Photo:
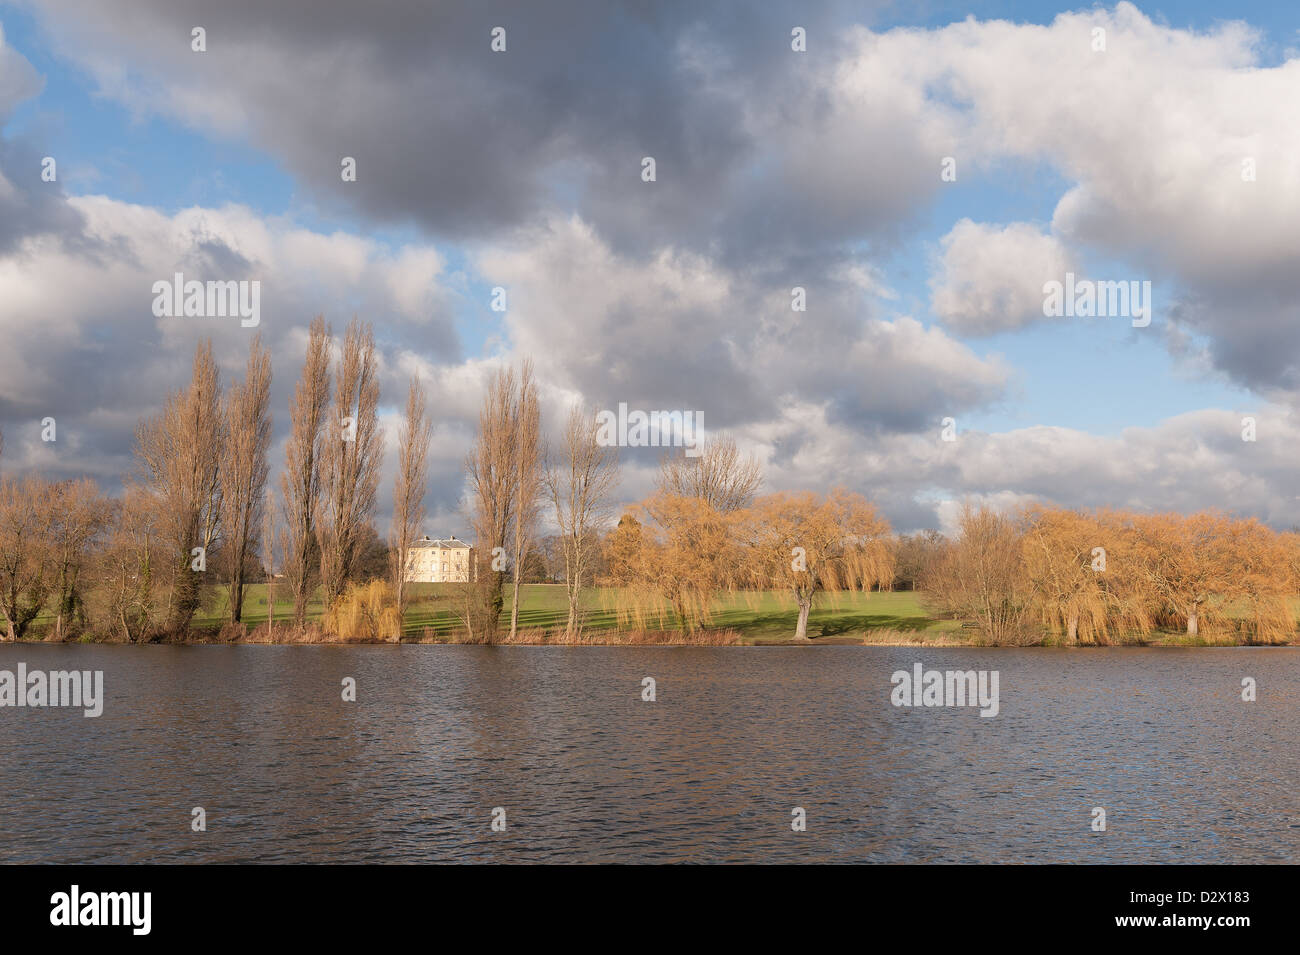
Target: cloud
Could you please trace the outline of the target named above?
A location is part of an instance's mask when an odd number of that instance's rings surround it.
[[[28,235],[50,235],[69,240],[74,238],[81,224],[74,210],[65,204],[62,190],[57,182],[47,183],[42,180],[42,156],[27,144],[15,142],[3,136],[3,130],[14,110],[21,103],[39,94],[43,86],[41,79],[29,62],[6,42],[2,24],[0,24],[0,255],[13,250]]]
[[[1026,223],[1013,223],[1002,228],[961,219],[942,240],[938,273],[931,280],[931,309],[951,330],[970,335],[986,335],[1019,328],[1044,319],[1044,282],[1061,281],[1072,267],[1068,251],[1059,240]]]
[[[608,408],[624,400],[632,407],[702,411],[707,427],[734,427],[777,417],[786,403],[799,400],[825,402],[837,423],[860,433],[914,430],[957,410],[984,406],[1000,398],[1010,372],[999,359],[984,359],[937,328],[926,328],[912,317],[873,318],[871,302],[863,300],[863,275],[851,270],[821,285],[803,313],[791,310],[791,288],[766,283],[761,275],[739,274],[704,256],[667,247],[644,260],[619,255],[586,223],[574,217],[528,233],[510,245],[483,251],[474,264],[489,281],[508,289],[507,322],[514,351],[533,358],[542,377]]]
[[[430,367],[459,364],[462,355],[451,317],[441,255],[431,247],[409,246],[395,252],[371,240],[344,234],[327,235],[260,217],[245,207],[190,208],[169,216],[151,208],[101,197],[77,197],[65,201],[84,226],[79,247],[50,236],[27,237],[16,252],[0,258],[0,337],[8,344],[0,353],[0,426],[5,431],[5,469],[37,467],[58,476],[89,473],[111,486],[129,469],[133,430],[138,419],[156,413],[169,392],[186,382],[196,341],[210,335],[225,375],[241,374],[250,336],[260,333],[272,352],[275,378],[273,400],[278,435],[286,431],[288,394],[302,362],[306,325],[314,314],[325,313],[338,334],[354,313],[374,323],[386,357],[417,348]],[[257,328],[242,328],[238,319],[154,317],[152,284],[180,272],[196,280],[260,281],[262,289],[261,322]],[[40,441],[41,418],[57,419],[57,442]],[[388,396],[404,393],[405,382],[396,372],[383,381]],[[440,376],[425,374],[435,395]]]
[[[941,190],[1027,168],[1048,168],[1065,183],[1048,237],[1034,244],[1021,224],[1006,225],[987,253],[970,247],[974,237],[951,233],[934,305],[951,327],[978,334],[1020,326],[1037,273],[1061,258],[1053,240],[1172,289],[1156,319],[1209,339],[1213,365],[1250,387],[1300,391],[1299,284],[1292,251],[1300,245],[1300,131],[1283,106],[1300,92],[1300,60],[1261,67],[1259,33],[1233,21],[1201,33],[1156,23],[1131,4],[1060,15],[1047,25],[969,19],[936,29],[847,27],[848,16],[870,17],[871,11],[830,3],[807,13],[808,53],[790,51],[788,16],[734,5],[565,3],[541,6],[456,3],[418,9],[290,0],[272,7],[246,0],[213,7],[198,0],[141,0],[128,6],[89,0],[45,0],[33,5],[62,52],[92,74],[103,91],[144,114],[160,112],[210,135],[241,138],[278,157],[316,198],[380,221],[413,221],[437,236],[500,240],[514,230],[576,213],[617,252],[649,257],[666,247],[703,256],[734,272],[758,270],[785,283],[814,286],[868,250],[886,251],[906,237]],[[359,160],[358,182],[341,183],[338,161],[349,154]],[[191,52],[188,31],[201,22],[208,30],[208,52]],[[490,52],[489,30],[506,26],[508,51]],[[658,181],[640,182],[640,159],[656,157]],[[958,183],[941,183],[940,162],[957,159]],[[1021,279],[1005,255],[1032,252]],[[973,279],[970,268],[988,265],[998,274]],[[1256,181],[1241,179],[1246,159],[1256,164]],[[1095,50],[1094,29],[1105,30],[1105,50]]]
[[[768,489],[816,487],[837,483],[866,492],[899,531],[946,527],[963,499],[1010,509],[1033,500],[1081,508],[1117,507],[1152,512],[1216,509],[1259,518],[1281,529],[1300,525],[1300,496],[1294,492],[1294,448],[1300,440],[1300,416],[1282,406],[1264,405],[1244,412],[1206,408],[1171,417],[1151,427],[1127,429],[1117,436],[1100,436],[1069,428],[1038,426],[1001,433],[959,432],[956,442],[942,442],[938,426],[927,433],[882,436],[867,446],[830,422],[823,408],[808,403],[791,409],[779,421],[746,431],[747,444],[765,460]],[[1242,441],[1242,418],[1248,414],[1257,419],[1257,441]],[[785,451],[795,435],[798,439],[793,454]]]
[[[460,461],[483,379],[499,362],[531,355],[545,383],[548,416],[570,401],[703,411],[707,428],[731,430],[764,455],[772,487],[847,483],[871,492],[903,527],[938,520],[937,503],[970,494],[997,500],[1055,494],[1063,503],[1203,506],[1220,497],[1278,521],[1295,521],[1277,450],[1215,443],[1232,412],[1198,410],[1149,430],[1105,438],[1047,426],[938,442],[938,420],[1003,402],[1013,368],[955,338],[1017,331],[1041,315],[1042,283],[1084,260],[1160,282],[1153,335],[1257,391],[1281,416],[1300,390],[1299,274],[1293,259],[1300,242],[1300,132],[1283,106],[1300,92],[1300,60],[1261,67],[1257,32],[1231,22],[1200,33],[1154,22],[1131,5],[1062,14],[1046,26],[970,19],[936,29],[851,27],[860,8],[832,3],[807,13],[808,53],[790,51],[788,14],[738,4],[622,3],[379,5],[310,2],[46,0],[30,4],[61,55],[88,72],[104,96],[273,156],[312,200],[355,217],[347,230],[326,234],[237,205],[167,213],[94,195],[71,199],[39,179],[32,145],[0,140],[0,333],[19,344],[0,356],[0,408],[15,461],[117,474],[128,457],[131,426],[183,380],[195,337],[212,332],[225,368],[238,369],[243,333],[151,317],[148,287],[178,269],[263,280],[263,327],[276,358],[276,409],[284,409],[310,315],[324,310],[339,328],[355,311],[379,326],[386,396],[395,401],[418,369],[441,419],[435,497],[445,511],[459,499]],[[476,281],[508,289],[499,355],[467,357],[450,318],[460,289]],[[942,237],[930,294],[937,325],[895,292],[915,266],[917,231],[951,200],[968,213]],[[1051,191],[1031,195],[1051,224],[998,221],[981,192],[1042,170]],[[40,88],[30,64],[0,44],[0,118]],[[393,249],[365,237],[373,224],[413,223],[424,238]],[[57,412],[68,445],[41,448],[31,438],[34,420]],[[653,462],[629,457],[628,494],[642,487]],[[507,27],[508,52],[490,52],[489,29]],[[340,180],[341,157],[357,157],[358,182]],[[190,50],[190,28],[207,28],[208,52]],[[640,181],[640,159],[655,156],[658,181]],[[807,289],[808,311],[791,311],[792,287]],[[954,156],[959,180],[943,183],[941,161]],[[463,259],[472,276],[447,275],[447,261]],[[1106,50],[1093,50],[1093,28],[1106,30]],[[1244,158],[1255,160],[1256,181],[1241,178]]]

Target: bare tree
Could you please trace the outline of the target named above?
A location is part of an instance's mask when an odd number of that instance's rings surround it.
[[[483,639],[489,639],[496,631],[503,602],[505,548],[512,523],[515,495],[517,459],[513,447],[517,407],[518,385],[513,369],[501,368],[490,381],[479,418],[479,435],[465,463],[470,481],[472,520],[478,547],[476,557],[480,564],[487,563],[487,569],[480,568],[477,579],[486,592],[486,614],[479,632]]]
[[[138,486],[129,483],[122,498],[112,503],[109,529],[106,545],[98,555],[96,597],[103,609],[102,616],[113,629],[118,629],[128,642],[140,642],[150,638],[158,628],[157,584],[153,572],[154,545],[162,519],[154,495]]]
[[[35,475],[22,479],[0,478],[0,611],[3,615],[9,641],[21,639],[43,607],[52,585],[53,555],[48,543],[51,529],[51,487]]]
[[[567,634],[572,638],[577,632],[579,599],[588,577],[589,568],[599,548],[601,525],[608,516],[611,496],[619,481],[617,448],[602,446],[597,439],[599,428],[596,416],[579,407],[570,410],[561,441],[558,458],[550,462],[545,475],[546,491],[554,508],[562,552],[568,608]]]
[[[268,488],[264,490],[263,523],[261,545],[266,587],[268,640],[272,636],[274,628],[275,596],[274,575],[274,551],[276,538],[275,515],[271,490]]]
[[[81,577],[91,546],[108,524],[109,516],[108,502],[101,496],[95,483],[90,478],[56,484],[51,490],[50,541],[55,576],[53,593],[55,618],[54,636],[62,640],[76,617],[84,622],[84,607],[81,589]]]
[[[374,339],[371,326],[354,319],[347,329],[337,379],[337,386],[321,449],[319,518],[322,581],[327,609],[342,595],[354,571],[359,535],[373,516],[382,455],[382,433],[378,419],[379,390]]]
[[[391,534],[394,590],[399,617],[403,616],[407,607],[406,574],[410,548],[423,522],[425,514],[423,503],[427,482],[427,457],[431,439],[431,423],[426,412],[426,398],[417,374],[411,380],[405,414],[399,441],[399,460],[394,489],[394,510]]]
[[[524,556],[535,532],[542,499],[544,460],[542,446],[539,399],[531,361],[526,359],[522,364],[519,377],[519,390],[514,416],[515,420],[513,449],[515,461],[514,469],[513,544],[513,581],[510,638],[517,635],[520,599],[520,586],[523,572]]]
[[[171,588],[168,627],[174,634],[186,630],[201,600],[200,579],[217,539],[222,503],[220,468],[225,439],[219,373],[213,359],[210,339],[197,346],[190,386],[170,396],[160,416],[142,423],[137,430],[137,453],[143,463],[149,487],[168,522],[166,535],[173,550],[170,566]]]
[[[1022,645],[1042,640],[1041,628],[1033,626],[1033,600],[1032,587],[1026,571],[1021,529],[1013,519],[984,506],[977,507],[967,502],[963,506],[959,522],[960,533],[936,567],[926,586],[928,600],[938,608],[957,617],[975,621],[987,640],[996,645]]]
[[[259,335],[251,343],[244,381],[231,387],[226,404],[227,446],[222,475],[225,545],[230,560],[229,619],[235,623],[241,622],[245,580],[250,560],[255,560],[268,470],[267,457],[271,436],[270,397],[271,367],[269,353],[262,347]]]
[[[284,546],[282,550],[284,574],[294,597],[294,621],[299,628],[305,623],[306,609],[319,567],[319,545],[315,523],[320,487],[320,468],[319,457],[322,432],[330,396],[330,331],[322,316],[317,316],[311,324],[305,364],[290,405],[291,431],[286,451],[286,465],[281,484],[285,517]]]
[[[667,455],[661,461],[657,487],[663,494],[675,497],[701,500],[719,514],[727,514],[748,506],[761,483],[761,470],[755,458],[740,453],[734,441],[729,438],[719,438],[707,443],[699,457]]]

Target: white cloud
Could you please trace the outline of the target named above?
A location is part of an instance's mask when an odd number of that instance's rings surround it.
[[[931,280],[933,312],[949,327],[962,333],[980,335],[1016,329],[1043,319],[1044,283],[1052,280],[1064,281],[1066,271],[1073,268],[1067,248],[1057,239],[1026,223],[1014,223],[1001,228],[961,219],[942,240],[938,273]]]

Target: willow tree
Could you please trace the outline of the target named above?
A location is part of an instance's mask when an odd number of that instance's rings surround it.
[[[1054,632],[1063,633],[1069,644],[1084,643],[1108,644],[1115,624],[1121,616],[1115,589],[1107,587],[1107,574],[1113,579],[1116,573],[1113,563],[1115,546],[1105,532],[1101,521],[1085,513],[1035,505],[1026,511],[1023,541],[1025,569],[1044,623]],[[1113,566],[1107,567],[1108,548]]]
[[[1135,535],[1135,568],[1162,606],[1163,615],[1184,623],[1188,636],[1197,636],[1205,623],[1214,623],[1230,602],[1243,593],[1231,541],[1231,520],[1216,512],[1201,512],[1190,515],[1166,514],[1140,515],[1132,518]]]
[[[678,495],[659,491],[643,503],[642,510],[649,520],[643,527],[640,552],[636,562],[636,578],[626,597],[633,603],[628,609],[637,620],[645,620],[659,600],[670,606],[682,632],[695,633],[711,623],[713,602],[723,593],[732,592],[744,582],[742,542],[743,510],[720,511],[703,498]]]
[[[1228,545],[1236,572],[1238,596],[1252,640],[1257,643],[1287,643],[1295,636],[1296,626],[1288,598],[1296,592],[1296,579],[1292,562],[1292,541],[1286,536],[1278,534],[1255,519],[1235,520],[1230,527]]]
[[[643,621],[659,600],[670,606],[681,629],[690,634],[710,623],[712,604],[720,593],[734,590],[742,583],[741,518],[761,483],[761,471],[755,458],[741,453],[732,438],[718,438],[705,443],[697,456],[669,453],[661,459],[655,493],[643,503],[640,510],[648,519],[642,531],[633,584],[628,590],[626,614]]]
[[[818,593],[848,590],[868,590],[893,578],[894,557],[889,525],[866,498],[838,487],[825,497],[809,492],[771,494],[755,502],[746,519],[753,579],[762,586],[775,588],[791,596],[798,609],[794,640],[808,642],[807,629],[809,616]]]

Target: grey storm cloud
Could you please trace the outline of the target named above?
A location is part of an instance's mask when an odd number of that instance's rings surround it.
[[[650,249],[666,241],[712,252],[731,262],[827,247],[910,216],[914,198],[936,188],[915,162],[914,145],[866,122],[845,130],[821,90],[845,10],[866,19],[874,4],[826,2],[801,6],[796,17],[776,4],[559,0],[555,2],[374,3],[238,0],[214,4],[200,0],[46,0],[33,4],[64,53],[92,70],[109,63],[115,91],[135,107],[162,112],[209,134],[232,136],[281,158],[316,199],[386,222],[412,222],[443,238],[480,238],[532,220],[555,205],[576,208],[620,249]],[[789,33],[795,21],[807,30],[817,58],[792,54]],[[207,52],[192,53],[188,36],[195,25],[206,29]],[[655,157],[659,176],[653,185],[640,180],[642,157]],[[345,155],[357,159],[357,182],[343,183],[339,164]],[[490,51],[490,31],[499,25],[508,31],[505,53]],[[890,124],[897,119],[884,104],[871,114]]]

